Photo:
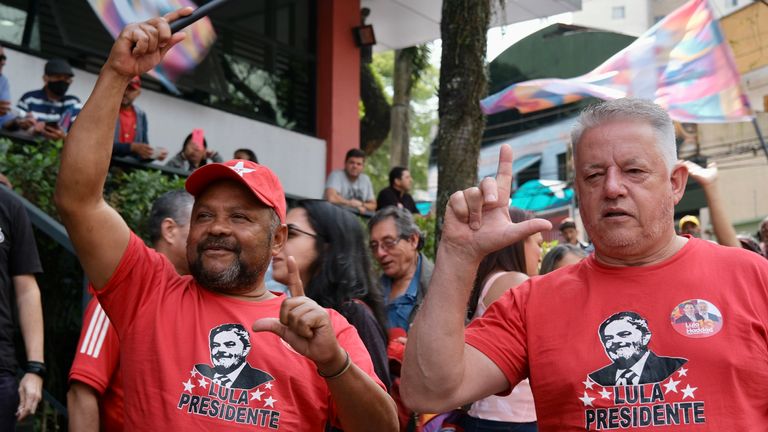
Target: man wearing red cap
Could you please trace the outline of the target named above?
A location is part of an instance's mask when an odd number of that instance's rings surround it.
[[[132,156],[141,160],[147,160],[156,159],[162,161],[168,155],[168,150],[164,148],[154,148],[149,145],[147,114],[134,103],[141,93],[141,81],[139,76],[135,76],[129,82],[122,97],[119,115],[114,135],[113,150],[113,156]]]
[[[167,23],[192,12],[189,7],[146,22],[127,26],[117,39],[90,98],[64,146],[56,193],[56,204],[85,271],[120,338],[122,371],[125,385],[126,430],[152,430],[160,426],[186,430],[256,430],[323,431],[329,423],[349,431],[394,431],[397,427],[394,404],[376,378],[369,355],[353,328],[337,313],[324,309],[304,295],[294,260],[289,260],[291,299],[285,299],[266,290],[263,278],[271,257],[279,253],[286,241],[285,198],[279,180],[268,168],[245,160],[209,164],[192,173],[185,187],[195,197],[187,245],[187,258],[192,276],[179,276],[167,259],[145,246],[101,196],[109,163],[108,150],[123,91],[131,77],[145,72],[157,65],[168,50],[183,39],[183,34],[172,34]],[[245,384],[234,384],[247,365],[249,374],[264,377]]]

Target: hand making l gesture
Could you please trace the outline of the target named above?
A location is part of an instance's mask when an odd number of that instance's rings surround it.
[[[498,170],[496,178],[488,177],[482,180],[479,187],[472,187],[455,193],[451,196],[445,212],[445,221],[443,227],[440,248],[473,262],[478,262],[488,254],[525,238],[537,232],[551,229],[551,223],[542,219],[533,219],[518,223],[511,222],[508,210],[512,177],[512,149],[507,145],[501,145]]]

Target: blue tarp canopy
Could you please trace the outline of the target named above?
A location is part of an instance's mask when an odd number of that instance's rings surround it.
[[[573,188],[567,188],[565,182],[557,180],[530,180],[517,189],[514,193],[511,200],[511,205],[515,206],[522,209],[533,211],[539,211],[568,205],[572,202],[574,194]]]

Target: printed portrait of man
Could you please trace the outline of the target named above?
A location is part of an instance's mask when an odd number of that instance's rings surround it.
[[[648,345],[651,338],[651,333],[647,321],[637,313],[624,311],[614,314],[604,321],[599,328],[599,335],[606,353],[613,363],[590,374],[589,378],[596,383],[605,386],[628,385],[634,385],[659,382],[664,380],[686,363],[688,359],[659,356],[649,350]]]
[[[247,361],[247,356],[251,349],[251,344],[248,331],[241,324],[224,324],[211,329],[209,337],[212,367],[206,364],[197,364],[195,367],[198,372],[223,387],[239,389],[251,389],[274,379],[270,374],[250,366]]]

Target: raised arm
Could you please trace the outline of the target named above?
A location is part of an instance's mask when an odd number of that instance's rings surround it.
[[[61,156],[61,165],[56,187],[55,200],[58,210],[75,248],[82,266],[95,289],[102,289],[116,268],[128,244],[130,233],[129,229],[119,214],[103,200],[103,185],[106,178],[112,151],[112,144],[121,98],[131,77],[145,73],[157,65],[168,50],[183,39],[183,33],[171,34],[168,22],[191,13],[192,8],[185,8],[170,13],[164,17],[154,18],[143,23],[128,25],[119,35],[101,72],[92,93],[68,135]]]
[[[551,228],[549,222],[535,219],[516,224],[510,221],[508,207],[512,177],[512,153],[509,146],[503,145],[500,151],[498,177],[484,179],[479,188],[475,187],[454,193],[449,200],[435,266],[425,301],[409,331],[403,368],[401,393],[406,404],[417,412],[442,412],[504,390],[510,385],[501,371],[491,360],[479,351],[464,343],[464,320],[467,305],[478,266],[485,255],[522,239],[536,232]]]
[[[714,233],[717,238],[719,244],[726,246],[737,247],[741,247],[735,231],[727,215],[718,186],[718,170],[716,165],[713,161],[705,168],[691,161],[685,161],[683,162],[692,178],[699,183],[704,191],[709,211]]]

